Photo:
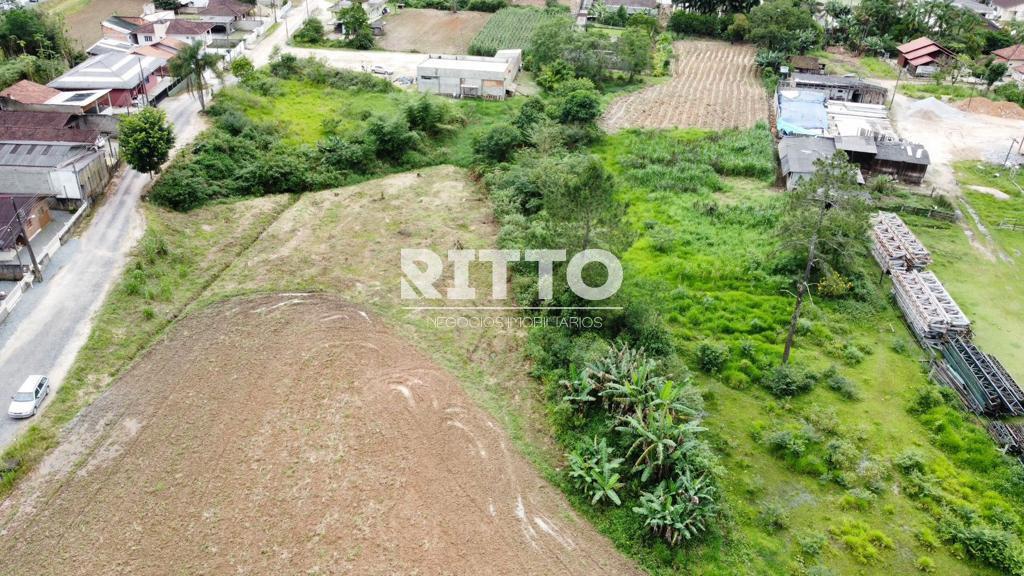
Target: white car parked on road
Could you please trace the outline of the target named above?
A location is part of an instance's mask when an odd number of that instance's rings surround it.
[[[47,376],[37,375],[32,375],[27,378],[12,398],[8,411],[8,415],[13,418],[27,418],[35,415],[39,407],[45,398],[49,391],[49,385]]]

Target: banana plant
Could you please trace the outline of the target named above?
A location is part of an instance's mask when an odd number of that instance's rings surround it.
[[[615,458],[613,450],[608,447],[604,437],[599,441],[595,436],[591,443],[572,453],[568,454],[570,468],[569,475],[573,482],[590,497],[592,504],[597,504],[606,499],[617,505],[621,505],[621,500],[617,492],[622,486],[621,476],[617,471],[623,462],[623,458]]]
[[[694,476],[687,467],[675,479],[667,479],[660,482],[653,492],[642,492],[638,505],[631,510],[643,518],[645,526],[674,546],[682,539],[689,540],[706,530],[708,522],[715,512],[714,487],[705,475]]]
[[[666,476],[677,450],[683,448],[682,452],[687,451],[694,440],[696,433],[704,430],[696,420],[679,422],[668,408],[664,406],[658,410],[645,410],[639,407],[634,414],[621,417],[621,424],[615,428],[633,440],[626,455],[638,454],[631,471],[641,471],[641,481],[646,482],[652,477],[659,479]]]

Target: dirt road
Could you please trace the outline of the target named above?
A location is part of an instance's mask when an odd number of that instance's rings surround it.
[[[962,160],[975,160],[999,163],[1003,161],[1013,139],[1024,138],[1024,121],[962,111],[950,105],[932,99],[916,100],[897,93],[890,115],[894,125],[901,137],[926,145],[931,161],[923,185],[956,196],[959,192],[953,169],[953,163]],[[889,82],[887,86],[891,91],[892,86]]]
[[[228,301],[183,320],[73,423],[60,447],[0,507],[0,556],[12,574],[164,574],[171,565],[180,573],[305,574],[512,574],[639,575],[638,571],[582,520],[513,448],[505,432],[468,398],[457,381],[372,315],[330,296],[292,293]]]

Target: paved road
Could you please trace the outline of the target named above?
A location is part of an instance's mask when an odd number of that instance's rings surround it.
[[[62,247],[44,270],[45,281],[26,291],[22,300],[0,328],[0,407],[4,407],[4,415],[0,417],[0,448],[5,447],[30,420],[16,421],[6,417],[6,401],[28,374],[48,374],[56,389],[62,382],[91,328],[91,320],[123,267],[129,253],[144,229],[144,222],[138,207],[141,192],[149,181],[149,176],[126,168],[117,187],[102,202],[85,231]],[[198,105],[189,95],[166,99],[161,105],[174,125],[179,142],[184,143],[194,137],[202,123]]]
[[[44,270],[45,281],[28,290],[14,311],[0,326],[0,432],[0,450],[7,446],[32,420],[18,421],[6,417],[7,401],[28,374],[47,374],[55,391],[59,387],[91,330],[93,317],[121,272],[131,250],[144,231],[144,220],[139,208],[140,194],[149,182],[149,177],[127,168],[117,187],[99,206],[85,231],[62,247]],[[205,126],[197,100],[187,94],[166,99],[160,104],[173,124],[178,148],[192,141]],[[275,46],[285,44],[287,28],[282,25],[247,54],[257,66],[266,65]],[[303,5],[289,11],[287,33],[294,33],[306,18],[306,10]],[[310,14],[325,20],[329,18],[328,0],[310,0]]]

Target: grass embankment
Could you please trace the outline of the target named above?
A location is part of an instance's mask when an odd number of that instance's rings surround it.
[[[824,51],[815,51],[812,55],[826,64],[826,73],[836,75],[854,74],[861,78],[872,79],[895,80],[897,76],[897,72],[890,64],[876,57],[867,56],[858,58],[851,56],[834,54]]]
[[[946,97],[955,100],[961,100],[973,97],[987,96],[991,97],[991,94],[986,94],[984,90],[973,86],[927,83],[901,83],[899,87],[899,92],[912,98],[921,99],[932,97],[939,99]]]
[[[254,241],[276,215],[293,201],[291,196],[275,196],[244,202],[215,204],[195,213],[182,214],[146,205],[147,229],[124,272],[97,315],[93,330],[52,402],[23,435],[0,456],[0,460],[17,460],[20,465],[12,472],[5,473],[0,480],[0,497],[5,496],[19,479],[29,472],[58,441],[60,430],[100,393],[136,358],[149,347],[199,294]]]
[[[621,181],[620,199],[628,208],[627,222],[638,239],[624,256],[628,289],[651,299],[666,321],[681,354],[695,368],[702,343],[725,347],[728,358],[719,371],[698,377],[705,391],[708,425],[723,468],[721,483],[729,511],[726,530],[708,542],[674,552],[661,544],[646,547],[644,537],[615,510],[580,503],[598,525],[654,573],[803,573],[812,568],[840,573],[912,573],[931,566],[940,574],[1002,573],[963,557],[990,558],[1001,548],[1019,554],[1020,519],[1014,511],[1024,499],[1017,463],[1000,455],[983,430],[970,422],[951,398],[941,398],[922,370],[922,355],[889,301],[874,263],[863,249],[850,296],[833,300],[816,293],[801,322],[794,361],[820,373],[832,365],[841,378],[825,378],[807,394],[780,400],[758,384],[765,373],[778,362],[791,309],[790,270],[775,258],[773,232],[781,193],[770,187],[773,163],[769,144],[743,156],[730,153],[728,139],[716,149],[717,136],[693,132],[616,134],[597,150]],[[702,162],[675,162],[701,147],[708,150]],[[979,545],[987,529],[1003,530],[998,537]],[[964,282],[983,283],[989,279],[963,274]]]
[[[996,356],[1019,382],[1024,382],[1024,274],[1021,263],[1024,249],[1024,197],[1019,186],[1024,185],[1024,179],[1013,175],[1006,168],[974,162],[961,162],[954,166],[964,199],[976,213],[985,231],[980,230],[967,209],[963,207],[968,224],[978,243],[985,247],[985,252],[973,246],[959,225],[939,223],[919,218],[908,218],[909,223],[922,241],[933,253],[935,261],[931,267],[972,321],[975,340],[983,350]],[[1001,191],[1008,198],[1002,199],[970,187],[977,186]]]

